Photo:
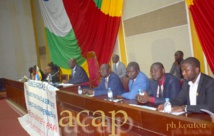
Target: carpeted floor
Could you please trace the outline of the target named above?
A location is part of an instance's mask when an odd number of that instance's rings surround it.
[[[5,98],[6,98],[6,93],[4,92],[3,94],[1,91],[0,96],[0,136],[29,136],[26,131],[22,128],[18,120],[18,117],[22,116],[22,114],[16,110],[7,102]]]

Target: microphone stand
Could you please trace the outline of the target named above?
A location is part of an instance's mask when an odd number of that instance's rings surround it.
[[[48,79],[48,83],[49,85],[52,80],[52,77],[56,75],[56,74],[60,72],[58,71],[53,74],[54,75],[49,74],[48,77],[49,77]]]

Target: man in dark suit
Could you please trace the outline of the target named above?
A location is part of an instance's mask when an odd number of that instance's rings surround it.
[[[180,111],[195,112],[199,113],[202,111],[199,109],[204,109],[209,110],[214,113],[214,79],[211,77],[200,72],[200,63],[197,59],[193,57],[189,57],[182,62],[181,66],[182,74],[185,80],[183,84],[182,89],[179,94],[176,98],[170,101],[172,105],[173,106],[172,111]],[[163,110],[163,104],[158,106],[159,111]]]
[[[172,99],[176,97],[180,91],[181,87],[180,88],[180,83],[179,79],[171,74],[167,73],[165,73],[165,70],[163,64],[159,62],[155,62],[157,63],[153,63],[150,69],[150,71],[152,76],[152,80],[151,80],[149,85],[149,89],[144,92],[144,95],[139,95],[138,93],[137,98],[138,102],[143,103],[149,102],[157,104],[160,104],[165,102],[165,98],[167,98]]]
[[[71,58],[68,62],[68,64],[72,71],[72,74],[69,81],[68,82],[72,84],[80,84],[84,83],[89,82],[89,79],[86,72],[85,71],[82,67],[76,64],[76,60],[73,58]]]
[[[98,96],[99,95],[103,95],[107,94],[108,88],[111,88],[112,91],[114,96],[121,95],[124,91],[125,93],[125,91],[121,82],[120,78],[113,72],[111,72],[111,69],[109,65],[107,64],[103,64],[100,68],[100,73],[102,77],[102,80],[100,84],[94,89],[93,90],[89,89],[83,89],[83,94],[88,93],[90,95]]]
[[[121,78],[126,76],[126,69],[125,65],[121,62],[119,60],[119,56],[116,54],[115,53],[112,57],[112,61],[114,64],[113,65],[113,69],[111,70]]]

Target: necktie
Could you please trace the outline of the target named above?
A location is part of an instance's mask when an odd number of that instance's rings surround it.
[[[162,86],[158,85],[156,97],[159,98],[160,96],[161,87]]]
[[[108,89],[108,82],[106,78],[105,81],[105,88]]]
[[[163,96],[163,92],[161,88],[161,85],[159,85],[159,98],[162,98]]]
[[[72,70],[72,80],[74,77],[74,73],[75,75],[73,68]]]
[[[117,73],[117,68],[115,63],[114,66],[115,73]]]

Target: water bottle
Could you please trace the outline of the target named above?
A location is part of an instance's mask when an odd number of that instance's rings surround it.
[[[81,86],[78,86],[78,94],[82,94],[82,90]]]
[[[165,98],[164,108],[164,112],[167,113],[171,113],[172,107],[171,108],[171,103],[169,102],[169,98]]]
[[[141,89],[138,90],[139,94],[140,95],[144,95],[144,91],[141,91]]]
[[[113,93],[111,89],[112,88],[108,88],[108,93],[107,91],[108,99],[108,100],[112,101],[113,99]]]

